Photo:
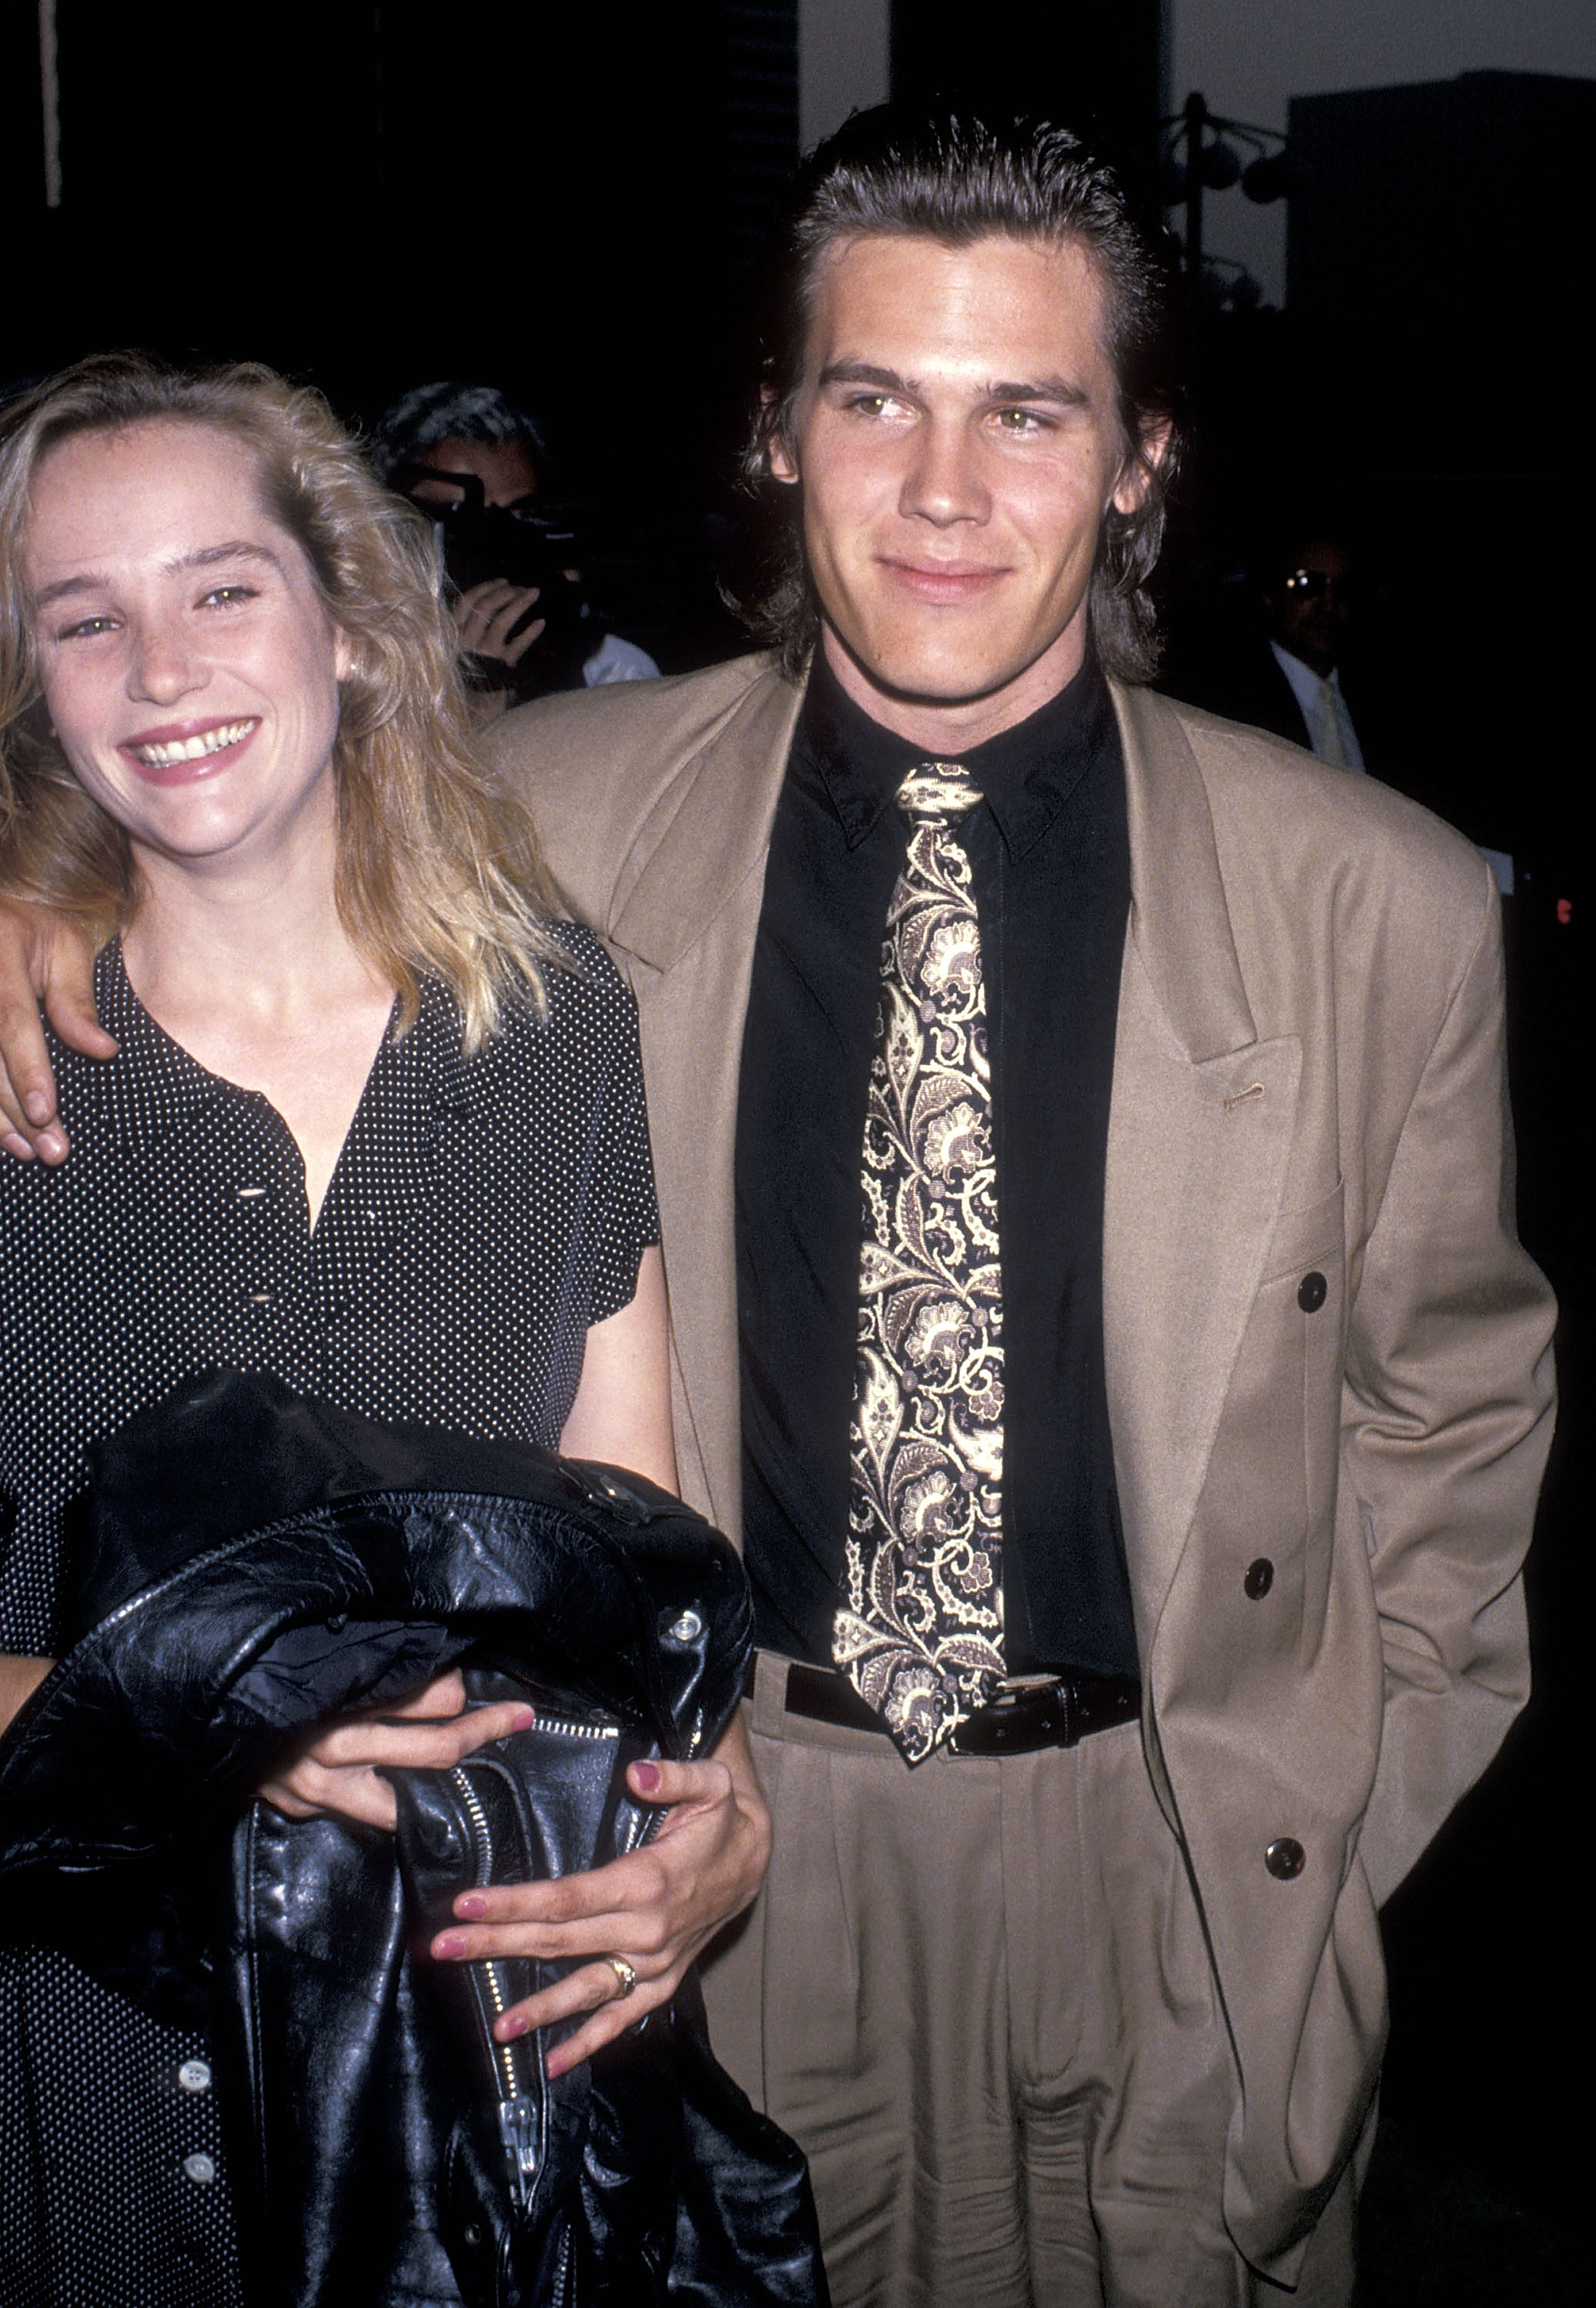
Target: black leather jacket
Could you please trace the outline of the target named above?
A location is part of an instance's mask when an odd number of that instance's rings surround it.
[[[751,1639],[747,1581],[725,1539],[653,1486],[527,1448],[374,1425],[259,1378],[224,1374],[192,1382],[99,1448],[79,1582],[84,1634],[22,1711],[0,1750],[0,1884],[14,1911],[55,1916],[76,1959],[158,2008],[209,1983],[217,2079],[230,2123],[242,2268],[252,2308],[521,2308],[521,2304],[824,2302],[813,2216],[802,2157],[714,2062],[691,1976],[671,2006],[573,2074],[548,2084],[537,2037],[496,2051],[485,2028],[493,2009],[555,1976],[536,1963],[442,1968],[415,1958],[461,1888],[601,1864],[646,1838],[654,1819],[624,1788],[625,1763],[649,1753],[685,1760],[712,1749],[738,1701]],[[398,1838],[322,1818],[296,1824],[249,1797],[279,1757],[327,1715],[391,1702],[456,1662],[480,1693],[527,1691],[539,1722],[450,1772],[397,1772]]]

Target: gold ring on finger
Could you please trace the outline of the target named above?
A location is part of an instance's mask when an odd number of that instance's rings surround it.
[[[638,1973],[626,1959],[618,1955],[610,1955],[603,1959],[614,1971],[619,1984],[619,1997],[615,2000],[622,2000],[632,1993],[638,1983]]]

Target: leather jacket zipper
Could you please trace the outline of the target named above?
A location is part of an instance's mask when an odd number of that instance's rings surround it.
[[[588,1740],[617,1740],[620,1735],[619,1726],[563,1718],[537,1710],[536,1727],[540,1732]]]
[[[486,1888],[491,1878],[492,1842],[487,1819],[468,1774],[457,1766],[451,1772],[471,1824],[476,1856],[476,1885]],[[480,1960],[474,1968],[485,1982],[495,2019],[502,2017],[508,2007],[502,1968],[491,1959]],[[511,2100],[517,2097],[517,2083],[511,2046],[497,2042],[489,2025],[489,2038],[502,2081],[501,2097]]]
[[[487,1958],[471,1966],[485,1985],[493,2011],[487,2022],[487,2035],[499,2085],[497,2114],[498,2127],[515,2197],[523,2211],[530,2209],[540,2166],[540,2109],[536,2098],[519,2089],[512,2046],[500,2043],[492,2036],[493,2022],[509,2008],[504,1978],[501,1965]],[[450,1772],[470,1822],[476,1851],[477,1886],[485,1887],[491,1877],[492,1841],[488,1822],[477,1795],[467,1773],[458,1766]]]

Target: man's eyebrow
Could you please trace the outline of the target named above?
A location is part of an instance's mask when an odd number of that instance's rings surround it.
[[[1028,382],[998,381],[988,386],[985,396],[991,402],[1006,404],[1040,402],[1068,407],[1089,406],[1089,395],[1083,387],[1055,375]]]
[[[1084,388],[1056,374],[1030,381],[997,380],[984,386],[981,398],[990,404],[1040,403],[1063,407],[1089,406],[1089,396]],[[918,397],[922,389],[915,382],[889,368],[858,360],[845,359],[827,366],[818,380],[822,388],[833,384],[862,385],[879,391]]]
[[[164,565],[168,574],[241,561],[264,564],[281,574],[283,566],[278,555],[265,546],[248,540],[231,540],[181,555]],[[80,573],[46,585],[32,597],[35,612],[67,598],[113,590],[111,579],[90,573]]]
[[[829,365],[821,371],[819,382],[822,387],[836,383],[863,385],[885,392],[900,392],[912,395],[917,392],[918,387],[895,371],[859,360],[845,359]]]

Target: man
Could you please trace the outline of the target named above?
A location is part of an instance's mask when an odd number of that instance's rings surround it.
[[[1335,767],[1368,770],[1369,720],[1381,721],[1377,702],[1370,714],[1367,690],[1359,690],[1356,722],[1344,684],[1345,658],[1357,624],[1358,573],[1349,548],[1331,536],[1312,530],[1273,541],[1257,590],[1267,628],[1181,666],[1164,685],[1171,693],[1230,718],[1274,732]],[[1388,769],[1377,743],[1375,767]]]
[[[1346,549],[1330,538],[1311,538],[1286,554],[1282,565],[1272,571],[1264,598],[1270,622],[1269,650],[1279,674],[1283,676],[1306,743],[1320,760],[1356,771],[1368,767],[1342,684],[1341,667],[1356,600],[1356,573]],[[1297,738],[1294,726],[1281,733]]]
[[[1163,352],[1174,282],[1110,175],[1060,131],[859,117],[804,172],[755,461],[794,521],[765,606],[782,655],[591,700],[551,700],[496,725],[494,757],[533,785],[554,871],[628,969],[639,1002],[672,1302],[678,1453],[688,1493],[744,1537],[762,1641],[751,1722],[777,1833],[766,1894],[707,1978],[721,2054],[811,2155],[836,2297],[852,2303],[1113,2303],[1119,2308],[1350,2298],[1352,2168],[1368,2131],[1386,2015],[1376,1909],[1496,1749],[1527,1687],[1519,1571],[1549,1424],[1549,1295],[1506,1229],[1496,899],[1478,856],[1408,803],[1151,695],[1147,596],[1176,426]]]

